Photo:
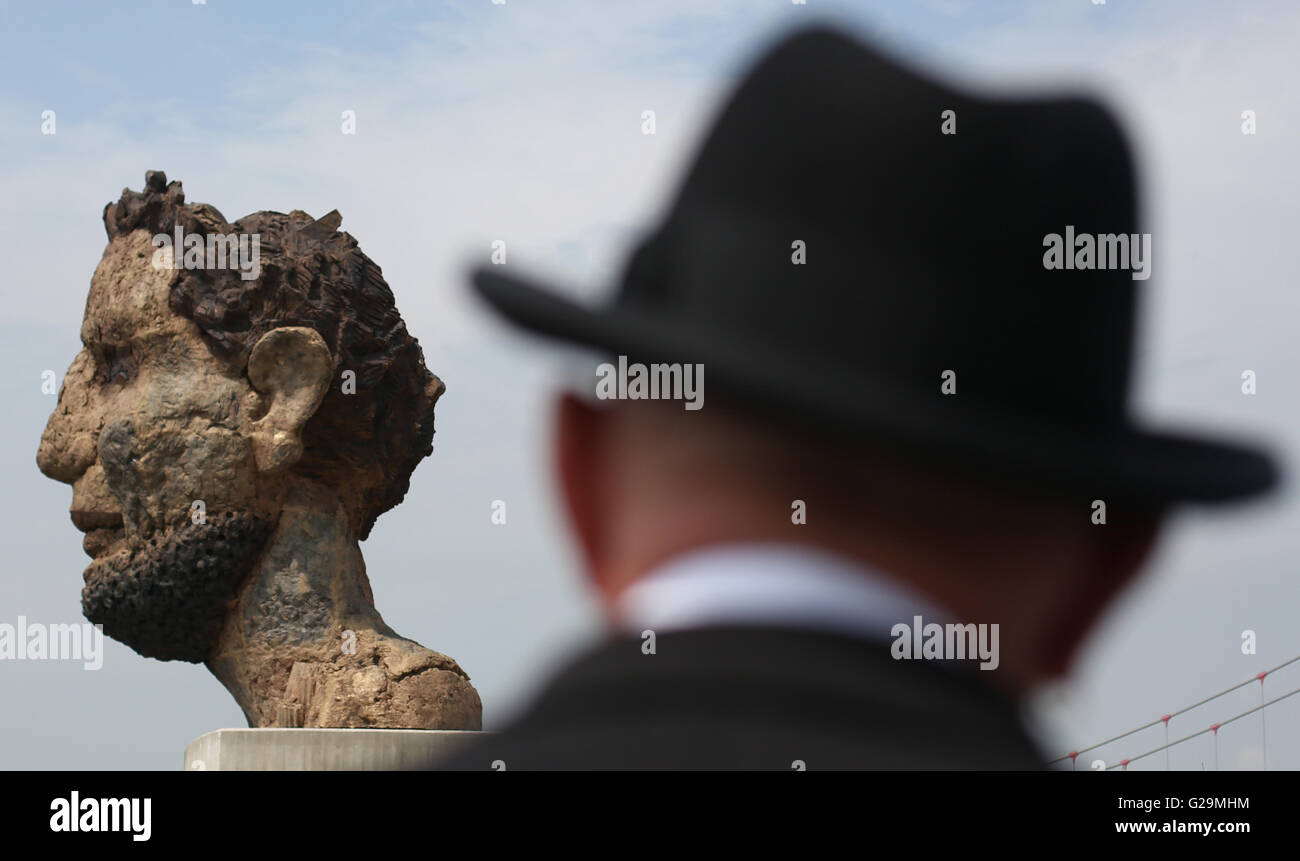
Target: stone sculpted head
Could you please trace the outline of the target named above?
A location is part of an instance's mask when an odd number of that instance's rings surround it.
[[[329,676],[347,688],[361,672],[365,697],[379,684],[374,670],[415,660],[465,679],[455,662],[396,636],[375,613],[356,542],[367,537],[378,516],[403,500],[413,468],[432,451],[434,406],[445,387],[426,367],[418,342],[408,333],[379,268],[339,226],[337,211],[317,220],[302,212],[259,212],[229,224],[213,206],[186,203],[181,184],[150,171],[144,192],[127,191],[103,213],[109,244],[92,280],[81,330],[83,347],[71,364],[39,448],[37,462],[44,474],[73,486],[72,518],[93,561],[86,570],[82,609],[110,635],[148,657],[208,663],[260,726],[295,719],[275,716],[282,705],[296,705],[306,725],[428,725],[374,718],[405,676],[391,671],[375,702],[350,718],[311,717],[312,684],[276,689],[291,673]],[[465,680],[461,710],[477,714],[477,697]],[[348,631],[362,640],[360,653],[339,648]]]

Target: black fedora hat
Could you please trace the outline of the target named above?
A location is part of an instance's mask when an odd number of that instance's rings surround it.
[[[533,331],[642,361],[702,363],[710,402],[717,399],[813,429],[912,454],[937,467],[971,471],[1003,481],[1097,498],[1115,497],[1157,507],[1185,501],[1225,501],[1260,493],[1277,480],[1272,459],[1252,447],[1139,428],[1129,417],[1128,403],[1138,287],[1150,272],[1150,242],[1139,231],[1134,171],[1127,143],[1112,114],[1088,97],[992,98],[970,94],[915,73],[872,49],[833,31],[818,28],[788,37],[765,55],[743,80],[707,136],[666,217],[632,255],[615,300],[601,308],[584,307],[539,284],[487,265],[472,274],[478,291],[510,320]]]

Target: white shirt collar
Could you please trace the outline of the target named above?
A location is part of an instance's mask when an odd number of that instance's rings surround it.
[[[711,546],[674,557],[627,588],[616,602],[617,623],[623,631],[638,635],[647,630],[658,632],[731,624],[780,626],[833,631],[878,640],[889,640],[893,626],[901,622],[911,624],[918,614],[928,621],[943,622],[948,614],[928,599],[852,560],[808,545],[775,543],[742,543]]]

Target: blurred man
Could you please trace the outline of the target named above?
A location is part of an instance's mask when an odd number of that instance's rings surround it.
[[[591,311],[492,266],[475,274],[478,290],[512,321],[533,330],[609,354],[589,398],[565,397],[558,406],[556,456],[565,506],[614,636],[557,677],[510,728],[447,765],[457,768],[706,768],[1040,768],[1044,761],[1020,722],[1019,702],[1036,684],[1066,674],[1086,634],[1147,559],[1166,513],[1178,503],[1229,501],[1261,492],[1276,480],[1270,460],[1247,448],[1138,429],[1127,412],[1136,287],[1151,274],[1151,236],[1140,233],[1130,154],[1115,120],[1093,101],[1069,97],[987,99],[939,84],[833,32],[810,31],[788,39],[764,57],[738,88],[709,135],[666,218],[634,254],[613,304]]]

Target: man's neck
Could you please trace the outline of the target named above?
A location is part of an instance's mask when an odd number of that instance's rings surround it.
[[[856,561],[821,548],[789,542],[733,542],[706,546],[677,556],[642,577],[621,593],[615,605],[615,624],[633,633],[703,627],[720,624],[770,625],[835,631],[878,641],[888,641],[897,622],[911,623],[917,616],[936,623],[955,621],[949,612],[918,593]]]

